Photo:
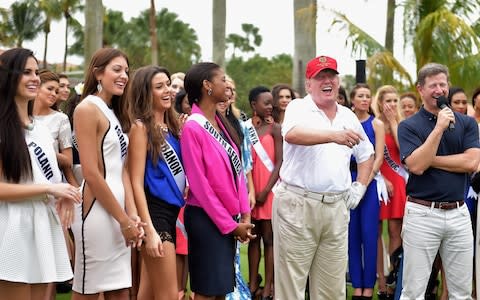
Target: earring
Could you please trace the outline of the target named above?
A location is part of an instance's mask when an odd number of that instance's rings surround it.
[[[100,81],[99,81],[97,85],[97,90],[99,94],[103,89],[103,88]]]
[[[226,113],[227,117],[230,113],[230,107],[227,107]]]
[[[209,96],[211,96],[213,91],[211,90],[213,89],[208,89],[208,92],[207,92]]]
[[[260,126],[262,122],[261,118],[257,115],[256,111],[253,111],[252,121],[252,125],[253,123],[254,127],[256,127]]]

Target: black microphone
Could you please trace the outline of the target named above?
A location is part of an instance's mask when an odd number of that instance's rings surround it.
[[[444,107],[449,107],[448,100],[445,96],[442,95],[437,98],[437,107],[441,109],[446,108]],[[451,120],[448,127],[449,131],[451,131],[455,129],[455,126],[453,122]]]

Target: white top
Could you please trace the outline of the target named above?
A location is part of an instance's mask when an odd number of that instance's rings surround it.
[[[316,105],[309,94],[305,98],[293,100],[287,107],[282,127],[283,145],[283,161],[280,173],[281,180],[288,184],[297,186],[313,192],[343,192],[351,186],[351,176],[349,166],[352,153],[358,164],[367,160],[374,154],[373,147],[364,131],[362,126],[355,114],[347,108],[337,104],[337,113],[332,122]],[[333,130],[340,131],[346,129],[351,129],[363,135],[363,141],[352,148],[334,143],[329,143],[307,146],[292,144],[285,141],[285,135],[296,126],[318,130]]]
[[[57,153],[64,149],[72,147],[72,135],[70,123],[67,115],[61,112],[53,111],[47,115],[40,115],[34,116],[34,119],[43,123],[50,131],[52,137],[54,141],[54,148]]]

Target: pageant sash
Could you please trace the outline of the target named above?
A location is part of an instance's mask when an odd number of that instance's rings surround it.
[[[195,113],[191,115],[188,118],[196,122],[210,134],[224,149],[227,153],[237,175],[241,173],[242,164],[237,154],[233,148],[220,134],[213,126],[202,114]]]
[[[249,135],[249,137],[252,143],[254,149],[260,159],[264,165],[270,173],[274,170],[274,165],[263,146],[260,142],[258,135],[255,128],[254,127],[251,119],[249,119],[244,123],[247,127]]]
[[[91,95],[84,99],[87,99],[91,102],[95,104],[103,113],[107,118],[111,125],[110,125],[113,129],[117,136],[120,147],[121,156],[122,162],[126,158],[127,154],[128,146],[128,142],[126,138],[126,134],[123,132],[122,128],[118,119],[114,113],[100,97]]]
[[[47,180],[52,181],[53,176],[54,178],[54,173],[52,169],[52,165],[42,147],[34,142],[35,141],[31,141],[28,143],[28,147],[32,150],[29,151],[35,155],[32,155],[36,158],[34,159],[40,169]]]
[[[165,138],[165,143],[161,147],[163,158],[171,174],[175,181],[181,195],[183,195],[185,189],[186,183],[185,178],[185,173],[182,164],[173,147],[172,147]]]
[[[402,166],[398,164],[391,158],[390,154],[386,145],[385,144],[384,151],[384,157],[386,161],[390,168],[394,171],[400,176],[404,178],[405,182],[407,182],[409,174],[408,173]]]

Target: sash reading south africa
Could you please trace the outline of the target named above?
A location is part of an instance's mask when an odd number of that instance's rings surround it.
[[[231,162],[234,167],[236,173],[238,176],[241,172],[242,165],[240,160],[237,154],[233,148],[218,132],[213,126],[202,114],[194,113],[188,118],[195,121],[203,128],[216,140],[217,140],[227,153]]]

